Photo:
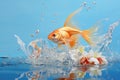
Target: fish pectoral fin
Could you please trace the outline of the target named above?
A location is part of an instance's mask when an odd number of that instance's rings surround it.
[[[78,37],[74,35],[73,37],[72,35],[69,41],[69,45],[71,49],[72,48],[76,45],[78,38]]]

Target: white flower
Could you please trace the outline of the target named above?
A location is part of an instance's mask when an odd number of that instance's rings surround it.
[[[95,64],[95,65],[99,64],[99,61],[95,58],[93,57],[89,59],[89,62]]]

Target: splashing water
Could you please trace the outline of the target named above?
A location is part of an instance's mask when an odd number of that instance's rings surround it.
[[[66,62],[68,63],[66,60],[70,60],[69,62],[71,62],[72,66],[74,64],[78,64],[81,56],[85,54],[90,55],[98,55],[95,53],[102,53],[102,52],[112,41],[112,35],[113,31],[115,28],[115,27],[119,25],[120,21],[118,21],[114,23],[110,25],[110,26],[107,33],[101,36],[97,36],[100,37],[100,39],[98,43],[97,41],[97,46],[94,47],[98,49],[94,52],[94,49],[93,51],[91,47],[88,51],[85,51],[87,47],[84,46],[79,46],[74,49],[70,50],[71,49],[66,49],[65,51],[65,48],[62,52],[58,52],[58,48],[49,48],[47,43],[45,43],[47,42],[41,39],[37,39],[30,42],[27,47],[26,47],[24,42],[21,40],[19,36],[15,35],[16,39],[17,37],[18,44],[19,44],[21,48],[24,52],[28,58],[27,61],[28,62],[36,64],[44,64],[42,63],[46,64],[44,63],[48,64],[52,64],[53,62],[57,63],[58,66],[61,62],[61,64],[66,64]],[[82,53],[80,49],[83,47],[85,48],[83,50]],[[93,52],[89,54],[89,50],[90,51],[92,50]]]
[[[24,52],[26,55],[27,57],[29,55],[26,49],[25,44],[19,37],[20,36],[14,35],[17,39],[18,43],[19,44],[21,48]]]
[[[52,64],[54,61],[55,63],[58,62],[56,63],[64,62],[63,59],[64,61],[67,57],[67,54],[64,52],[60,53],[60,54],[57,52],[55,51],[57,51],[56,48],[50,49],[52,48],[48,48],[48,46],[47,46],[45,41],[41,39],[37,39],[33,41],[30,42],[27,47],[26,47],[24,42],[18,37],[20,36],[15,35],[15,36],[17,39],[17,41],[21,48],[23,50],[27,57],[27,63],[40,64]],[[40,45],[42,46],[37,46]]]
[[[120,21],[118,21],[114,23],[110,25],[110,26],[107,33],[101,36],[98,36],[100,40],[97,43],[95,47],[97,50],[92,49],[94,48],[89,48],[85,46],[79,46],[79,44],[76,48],[72,49],[67,48],[67,46],[64,46],[63,49],[62,48],[60,52],[59,50],[61,49],[55,48],[51,48],[47,45],[49,45],[45,40],[39,39],[34,40],[29,43],[27,47],[26,47],[24,42],[21,40],[19,36],[15,35],[15,36],[17,39],[17,41],[21,48],[27,56],[26,63],[33,64],[33,66],[41,65],[45,67],[44,68],[40,68],[39,71],[37,70],[25,72],[20,75],[16,80],[23,79],[21,78],[25,77],[29,80],[47,79],[51,76],[53,76],[53,79],[59,79],[57,80],[66,79],[72,79],[72,78],[76,79],[83,78],[89,75],[89,77],[91,77],[91,79],[99,79],[91,76],[100,76],[101,76],[104,69],[103,69],[105,64],[108,64],[108,60],[106,60],[106,56],[103,56],[103,52],[109,45],[112,41],[112,34],[114,29],[119,25]],[[54,76],[59,75],[60,78]],[[75,67],[74,69],[74,66],[78,66],[80,67]],[[62,66],[64,67],[59,67]],[[48,67],[49,65],[49,69]],[[65,71],[64,69],[65,67]]]
[[[98,52],[99,50],[101,52],[106,49],[112,41],[112,35],[115,28],[119,25],[120,21],[117,21],[112,24],[110,26],[107,33],[102,36],[101,35],[101,40],[102,41],[98,42],[99,48]]]

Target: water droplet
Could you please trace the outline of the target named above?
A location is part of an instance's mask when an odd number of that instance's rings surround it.
[[[34,32],[37,34],[41,31],[38,29]]]
[[[87,7],[87,11],[91,9],[91,7]]]
[[[83,6],[86,7],[87,3],[88,2],[83,2]]]
[[[34,36],[34,34],[29,35],[33,38]]]
[[[96,5],[96,2],[95,1],[91,2],[95,5]]]

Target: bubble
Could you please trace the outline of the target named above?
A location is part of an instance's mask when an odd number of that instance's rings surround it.
[[[34,32],[37,34],[41,31],[38,29]]]
[[[87,3],[88,2],[83,2],[83,6],[86,7]]]
[[[87,6],[87,11],[91,9],[90,5],[88,8]]]
[[[92,4],[95,5],[96,5],[96,1],[93,1]]]

